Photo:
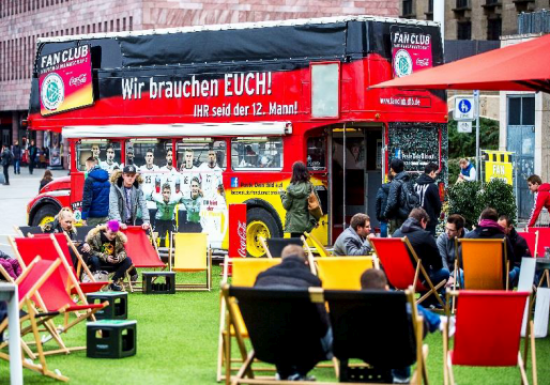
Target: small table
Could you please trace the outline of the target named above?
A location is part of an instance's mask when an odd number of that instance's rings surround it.
[[[9,341],[10,367],[10,381],[11,385],[16,385],[23,384],[20,337],[20,324],[18,302],[19,304],[17,286],[10,283],[0,283],[0,301],[8,301]]]

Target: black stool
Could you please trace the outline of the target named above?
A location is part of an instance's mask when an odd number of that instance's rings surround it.
[[[113,320],[123,320],[127,319],[128,311],[128,294],[125,292],[96,292],[87,294],[87,299],[89,304],[101,303],[105,301],[109,301],[109,305],[95,314],[98,320],[106,319]]]
[[[176,279],[174,272],[165,272],[161,271],[157,272],[151,271],[153,272],[142,272],[142,292],[145,294],[175,294],[176,288]],[[155,282],[160,276],[163,282]]]
[[[135,355],[137,350],[137,321],[117,320],[102,320],[100,321],[87,323],[87,357],[96,358],[121,358]]]

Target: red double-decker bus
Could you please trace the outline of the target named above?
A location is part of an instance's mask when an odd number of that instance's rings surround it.
[[[331,244],[356,212],[368,213],[376,227],[375,196],[387,173],[388,163],[393,157],[402,157],[409,172],[420,173],[429,161],[441,165],[440,184],[446,180],[447,114],[445,94],[438,91],[369,89],[370,85],[443,63],[440,27],[434,22],[358,16],[159,30],[60,37],[40,39],[35,63],[28,122],[31,129],[50,131],[52,137],[60,135],[70,147],[70,177],[60,178],[44,187],[28,206],[28,224],[37,225],[49,221],[62,206],[72,206],[79,217],[85,173],[84,162],[90,156],[98,157],[102,167],[112,172],[132,162],[141,170],[150,211],[161,233],[168,230],[209,233],[210,246],[227,250],[228,204],[247,203],[247,252],[256,258],[265,254],[257,237],[283,237],[285,214],[277,191],[288,186],[294,161],[306,162],[326,213],[314,233],[324,244]]]

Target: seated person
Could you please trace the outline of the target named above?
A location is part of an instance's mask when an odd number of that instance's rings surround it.
[[[516,260],[513,247],[509,239],[505,233],[505,229],[497,222],[499,217],[497,211],[492,208],[487,208],[481,212],[478,225],[474,230],[470,232],[464,237],[468,239],[499,239],[506,238],[506,252],[509,261],[514,261]],[[519,268],[517,273],[511,270],[509,274],[510,283],[512,284],[519,276]]]
[[[312,274],[307,264],[305,253],[302,247],[297,245],[288,245],[283,250],[281,256],[282,260],[280,264],[272,267],[258,275],[254,286],[268,288],[297,288],[322,287],[321,280],[316,276]],[[303,367],[299,365],[291,365],[291,366],[276,364],[278,379],[294,381],[301,380],[315,380],[310,376],[306,374],[314,367]],[[324,305],[318,304],[319,315],[326,326],[321,332],[319,337],[327,355],[327,359],[332,359],[331,347],[332,343],[332,333],[329,324],[328,314]]]
[[[503,228],[506,235],[511,244],[514,251],[514,257],[508,256],[510,263],[510,283],[511,287],[517,286],[519,282],[519,276],[522,257],[531,257],[531,253],[525,239],[520,235],[518,233],[507,215],[501,215],[497,223]]]
[[[373,238],[375,234],[371,234],[370,219],[366,214],[359,213],[354,215],[351,220],[350,226],[341,233],[334,244],[334,255],[339,256],[363,256],[368,254],[373,250],[367,238]]]
[[[445,232],[438,237],[436,243],[445,269],[449,270],[451,274],[447,282],[446,286],[451,288],[454,284],[454,271],[456,255],[455,245],[457,238],[463,238],[467,231],[464,227],[465,221],[461,215],[453,214],[448,217],[445,226]],[[461,252],[459,247],[459,249],[459,255]]]
[[[362,290],[390,290],[385,273],[380,269],[367,269],[360,278]],[[424,329],[424,338],[428,331],[432,333],[438,330],[443,331],[444,323],[440,322],[448,317],[438,315],[430,311],[425,309],[421,305],[416,305],[418,314],[423,317]],[[394,383],[409,383],[410,371],[410,367],[405,368],[391,370],[394,378]],[[450,335],[454,335],[454,318],[452,318],[450,328]]]
[[[76,246],[77,250],[81,255],[86,263],[88,263],[91,249],[88,243],[78,244],[77,239],[77,226],[76,228],[73,212],[69,207],[63,207],[56,216],[53,222],[46,224],[43,229],[43,233],[65,233]],[[69,249],[75,269],[78,265],[78,260],[71,247]]]
[[[450,275],[449,270],[443,267],[443,262],[434,238],[426,229],[429,219],[427,212],[422,208],[416,208],[411,211],[408,218],[398,230],[393,235],[393,237],[407,237],[412,247],[416,253],[434,286],[442,280],[447,280]],[[422,303],[428,306],[432,305],[437,306],[438,302],[431,296]]]
[[[113,291],[123,291],[120,283],[124,278],[126,271],[132,267],[132,261],[126,254],[124,245],[127,241],[126,236],[120,231],[120,223],[116,220],[110,220],[106,225],[98,226],[90,231],[86,239],[91,248],[91,256],[90,261],[92,274],[102,269],[107,269],[115,272],[111,283],[108,288]],[[130,272],[132,282],[137,281],[137,272],[135,268]]]
[[[16,280],[18,276],[22,273],[22,270],[17,259],[14,258],[5,253],[0,250],[0,265],[13,280]],[[0,275],[0,279],[5,280],[3,279],[8,279],[1,274]]]

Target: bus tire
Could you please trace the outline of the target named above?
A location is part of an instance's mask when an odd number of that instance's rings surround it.
[[[60,210],[51,204],[46,204],[39,209],[34,216],[32,222],[32,226],[43,226],[48,223],[53,221],[55,216],[56,216]]]
[[[260,235],[263,239],[271,238],[282,237],[275,218],[265,209],[257,207],[254,207],[247,210],[247,255],[250,257],[260,258],[266,255],[265,251],[259,240]]]

